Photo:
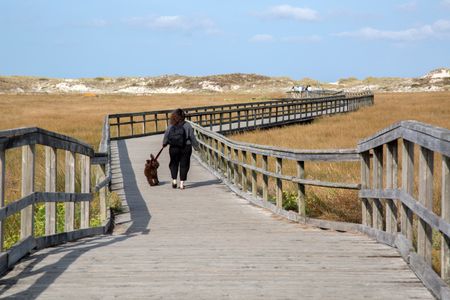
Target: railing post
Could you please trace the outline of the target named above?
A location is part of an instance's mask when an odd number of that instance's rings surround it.
[[[134,117],[132,116],[130,116],[130,120],[131,132],[132,137],[134,134]]]
[[[1,209],[4,205],[5,197],[5,179],[6,161],[5,150],[2,148],[0,148],[0,207]],[[4,221],[0,221],[0,252],[3,252],[4,248]]]
[[[227,153],[227,177],[229,182],[232,183],[232,167],[231,158],[232,160],[231,153],[231,147],[227,146],[226,145]]]
[[[419,202],[430,211],[432,211],[433,201],[433,180],[434,158],[434,152],[424,147],[420,147],[419,162]],[[422,256],[426,262],[431,265],[432,255],[432,227],[423,220],[419,218],[418,230],[417,247],[418,254]]]
[[[278,208],[282,208],[283,192],[282,185],[282,181],[280,178],[276,178],[276,205]],[[276,173],[280,175],[282,174],[282,158],[276,158]]]
[[[117,117],[116,120],[117,128],[117,132],[119,138],[121,136],[120,125],[120,117]]]
[[[146,132],[146,114],[143,114],[143,122],[142,129],[144,135]]]
[[[107,213],[106,192],[106,187],[102,187],[98,192],[99,192],[99,198],[100,218],[101,222],[105,221],[107,217]],[[98,184],[104,180],[105,178],[105,170],[104,172],[105,166],[103,165],[98,165],[96,169],[96,184]]]
[[[397,140],[387,144],[386,170],[386,189],[397,189],[398,164],[398,144]],[[392,199],[388,199],[386,209],[386,232],[394,234],[397,232],[397,209],[396,200]]]
[[[252,194],[255,199],[257,196],[257,173],[254,169],[253,171],[252,169],[251,176]],[[257,166],[257,154],[255,153],[251,153],[251,156],[252,166],[255,167]]]
[[[75,193],[75,157],[74,153],[70,151],[66,151],[65,162],[65,193]],[[75,207],[74,202],[66,202],[65,205],[65,228],[64,226],[66,232],[74,230],[75,212]]]
[[[157,115],[158,117],[157,113],[154,114],[155,128],[155,132],[158,132],[158,119]]]
[[[268,201],[269,198],[268,193],[269,178],[268,175],[264,174],[263,175],[263,200]],[[268,171],[268,157],[267,155],[263,155],[262,158],[262,168],[266,171]]]
[[[383,146],[380,146],[373,149],[373,180],[372,185],[373,189],[377,190],[378,189],[382,189],[383,179]],[[381,199],[374,198],[372,199],[373,203],[373,227],[379,230],[383,230],[383,209]]]
[[[243,167],[242,170],[242,179],[241,177],[242,183],[241,182],[242,187],[242,190],[245,192],[249,191],[248,190],[248,179],[247,168]],[[244,164],[245,164],[249,163],[247,161],[248,156],[247,155],[247,151],[242,151],[242,160]]]
[[[81,156],[81,193],[90,193],[90,157],[85,155]],[[83,230],[83,228],[89,228],[90,214],[90,201],[82,201],[80,204],[81,215],[80,216],[80,226]]]
[[[403,191],[411,195],[413,194],[414,172],[414,144],[408,141],[403,139],[402,156],[402,187]],[[402,234],[406,236],[409,241],[413,241],[413,233],[412,229],[413,215],[411,210],[407,206],[402,203],[401,218],[401,230]]]
[[[441,197],[441,215],[444,221],[450,223],[450,158],[443,155],[442,158],[442,180],[441,184],[442,188]],[[448,284],[450,280],[450,239],[442,235],[441,245],[441,276],[444,281]]]
[[[35,172],[35,145],[26,145],[22,147],[22,197],[27,196],[34,192],[34,188],[35,180],[34,182]],[[34,235],[34,204],[28,206],[21,211],[21,239],[23,239]]]
[[[298,182],[297,187],[297,196],[298,212],[300,216],[305,217],[306,215],[306,200],[305,185]],[[304,179],[305,175],[305,166],[304,161],[297,161],[297,177],[300,179]]]
[[[237,149],[233,149],[234,161],[235,159],[236,163],[234,163],[234,184],[237,186],[239,186],[239,181],[240,183],[239,176],[239,164],[237,163],[239,160],[239,154]]]
[[[45,172],[46,176],[45,185],[45,192],[56,192],[57,164],[56,148],[45,146],[46,163],[46,167]],[[45,235],[51,235],[56,233],[56,223],[57,217],[56,202],[45,202]]]

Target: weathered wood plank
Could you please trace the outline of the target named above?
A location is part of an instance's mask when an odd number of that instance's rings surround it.
[[[269,197],[269,176],[265,174],[263,174],[263,183],[262,187],[263,191],[263,200],[268,201]],[[268,165],[268,156],[263,155],[262,158],[262,168],[266,171],[268,171],[269,166]]]
[[[373,176],[372,189],[381,189],[383,184],[383,145],[374,149],[373,150]],[[383,230],[383,207],[380,198],[372,198],[373,208],[373,218],[372,223],[374,228],[379,230]]]
[[[66,151],[65,158],[65,193],[75,193],[75,154],[72,152]],[[73,231],[75,224],[75,206],[73,202],[65,203],[65,223],[64,225],[65,231]]]
[[[257,172],[253,169],[252,168],[251,175],[251,180],[252,194],[255,198],[257,195]],[[251,160],[252,166],[256,168],[257,162],[257,154],[252,152],[251,155]]]
[[[21,193],[22,197],[28,196],[34,192],[35,186],[35,145],[27,145],[22,147],[22,184]],[[21,212],[21,230],[20,235],[21,239],[25,239],[30,236],[34,236],[34,205],[31,204],[23,209]]]
[[[298,212],[300,216],[305,217],[306,217],[306,200],[305,185],[298,182],[297,187],[297,196]],[[304,161],[297,161],[297,177],[300,179],[304,179],[305,175],[305,166]]]
[[[421,146],[419,156],[419,202],[426,208],[432,212],[433,200],[433,184],[434,154],[435,153]],[[417,248],[418,254],[422,256],[426,262],[431,265],[432,257],[432,228],[425,220],[419,219],[418,229]]]
[[[411,195],[413,194],[414,174],[414,144],[406,140],[403,140],[402,153],[402,190]],[[411,242],[413,239],[413,233],[412,229],[413,215],[409,208],[402,203],[401,216],[401,231]]]
[[[6,161],[5,150],[4,149],[0,149],[0,209],[4,207],[5,201],[5,185],[6,165]],[[4,249],[4,222],[0,220],[0,251],[1,253]]]
[[[283,202],[283,189],[282,180],[279,178],[277,178],[276,181],[276,204],[278,208],[282,208]],[[282,173],[282,166],[283,166],[282,162],[283,162],[281,158],[277,158],[276,161],[276,173],[281,175]]]
[[[56,192],[57,174],[57,153],[55,148],[50,147],[46,147],[45,150],[46,161],[45,172],[46,176],[45,183],[45,192]],[[49,202],[45,204],[45,234],[48,235],[55,234],[57,225],[57,217],[56,202]]]
[[[441,217],[445,222],[450,223],[450,158],[443,155],[442,160],[442,170],[441,185],[442,189],[441,194]],[[448,284],[450,283],[450,238],[443,235],[441,239],[441,276],[444,281]]]
[[[397,141],[393,141],[387,145],[386,168],[386,189],[397,189],[397,181],[398,171],[397,167],[398,163],[398,147]],[[386,231],[393,234],[397,232],[397,206],[395,201],[387,201],[386,206]]]
[[[361,153],[361,161],[360,165],[361,175],[361,189],[365,189],[369,188],[370,184],[370,151],[365,152]],[[372,212],[373,212],[372,207],[372,202],[367,198],[361,198],[362,202],[362,224],[366,226],[372,226],[372,217],[373,219]]]
[[[81,156],[81,193],[90,193],[90,166],[91,166],[90,162],[90,158],[87,156]],[[80,225],[81,229],[88,228],[90,220],[90,202],[80,202]]]

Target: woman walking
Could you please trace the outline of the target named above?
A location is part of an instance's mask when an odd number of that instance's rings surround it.
[[[197,150],[198,143],[195,137],[194,132],[190,124],[185,121],[185,112],[181,109],[177,109],[171,113],[170,124],[165,132],[163,142],[163,147],[170,145],[169,151],[170,159],[169,167],[170,169],[172,180],[172,187],[177,189],[177,184],[178,170],[180,174],[180,189],[185,189],[184,183],[185,183],[190,166],[190,159],[192,152],[192,146]]]

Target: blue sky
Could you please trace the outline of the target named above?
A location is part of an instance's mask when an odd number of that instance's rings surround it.
[[[257,0],[225,1],[212,0],[206,1],[96,0],[0,0],[0,75],[25,75],[55,77],[140,76],[152,76],[166,74],[203,75],[223,73],[256,73],[274,76],[289,76],[295,79],[309,77],[325,81],[333,81],[343,77],[392,76],[417,77],[434,68],[450,65],[450,0],[415,0],[395,1],[389,0],[293,1]]]

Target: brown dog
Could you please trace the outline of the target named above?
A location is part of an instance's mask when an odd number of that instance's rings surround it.
[[[145,168],[144,173],[150,186],[155,186],[159,184],[158,176],[157,173],[157,169],[159,165],[157,158],[155,158],[152,153],[150,156],[150,160],[146,160]]]

